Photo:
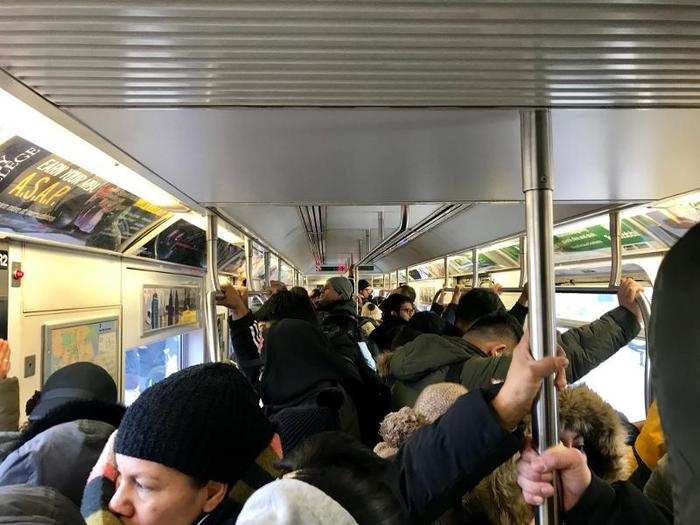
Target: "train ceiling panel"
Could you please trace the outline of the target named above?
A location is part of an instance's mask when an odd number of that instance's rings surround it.
[[[505,201],[522,200],[519,117],[517,110],[495,109],[169,109],[72,108],[77,117],[197,201],[207,203],[352,204],[361,205],[410,202]],[[700,167],[700,109],[606,110],[556,109],[552,110],[555,199],[563,201],[597,201],[652,200],[698,188]]]
[[[0,65],[60,106],[468,106],[579,106],[583,107],[697,105],[700,100],[699,26],[700,8],[695,2],[603,1],[373,1],[294,1],[266,0],[235,2],[208,0],[151,1],[147,2],[87,0],[68,2],[33,0],[6,0],[0,7]]]

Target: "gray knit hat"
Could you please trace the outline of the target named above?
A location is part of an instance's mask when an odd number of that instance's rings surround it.
[[[333,277],[328,279],[327,284],[333,288],[344,300],[348,300],[352,299],[353,293],[353,286],[349,279],[342,277]]]

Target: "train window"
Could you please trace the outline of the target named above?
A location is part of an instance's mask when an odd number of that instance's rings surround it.
[[[0,173],[0,231],[30,235],[34,237],[111,250],[118,251],[143,231],[168,216],[167,212],[70,162],[20,137],[9,134],[0,128],[0,158],[21,158],[23,162],[5,166]]]
[[[129,405],[147,388],[181,369],[204,361],[204,343],[202,329],[191,332],[171,336],[161,340],[126,350],[125,354],[124,391],[123,398],[125,405]]]
[[[260,290],[263,286],[266,278],[265,263],[265,251],[256,245],[253,245],[251,252],[252,280],[253,280],[252,285],[254,290]]]
[[[520,252],[519,239],[511,239],[487,247],[478,251],[479,269],[479,273],[500,271],[510,269],[518,269],[520,264],[519,260]]]
[[[279,280],[284,283],[288,286],[294,286],[294,272],[293,268],[286,263],[280,259],[279,264]]]
[[[581,379],[578,383],[584,383],[599,394],[614,408],[626,415],[630,421],[639,421],[645,418],[644,395],[644,370],[645,338],[641,335],[629,344],[621,349],[612,356]],[[618,306],[616,294],[560,293],[556,295],[557,329],[562,332],[583,325],[596,319]]]
[[[416,308],[423,311],[430,309],[434,295],[444,284],[444,259],[441,258],[427,263],[409,268],[408,273],[409,283],[416,291],[417,296],[416,301]]]
[[[406,268],[402,270],[399,270],[397,275],[398,283],[399,285],[403,284],[407,284],[408,280]]]
[[[239,281],[246,277],[246,256],[244,247],[240,245],[227,243],[220,241],[218,245],[218,252],[219,270],[225,273],[232,274]]]

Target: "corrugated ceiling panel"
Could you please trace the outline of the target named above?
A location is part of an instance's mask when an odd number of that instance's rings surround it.
[[[263,1],[251,2],[203,1],[129,1],[75,0],[71,1],[7,0],[0,5],[0,65],[57,104],[67,106],[200,106],[225,105],[348,106],[613,106],[700,105],[700,6],[690,2],[477,1]]]

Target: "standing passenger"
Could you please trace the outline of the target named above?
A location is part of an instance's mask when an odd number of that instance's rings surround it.
[[[177,525],[233,523],[248,496],[259,487],[274,479],[276,472],[273,465],[281,456],[281,449],[272,424],[262,413],[257,402],[258,397],[242,374],[232,364],[210,363],[187,368],[174,374],[149,388],[129,407],[119,428],[95,466],[86,487],[81,509],[88,525],[123,523],[134,525]]]

